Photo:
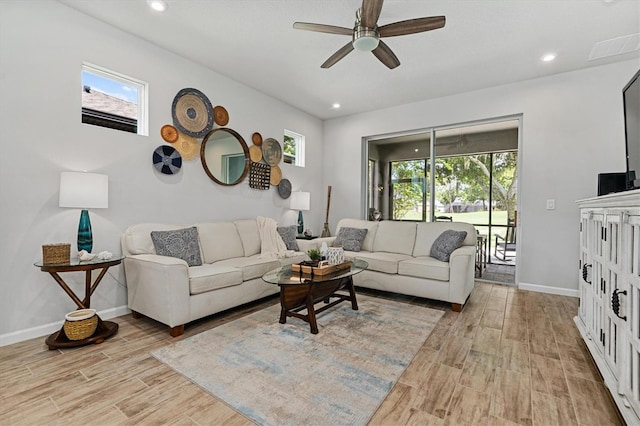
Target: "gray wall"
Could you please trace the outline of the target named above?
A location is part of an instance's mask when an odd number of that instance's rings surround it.
[[[182,88],[193,87],[203,91],[214,105],[223,105],[230,114],[229,127],[239,132],[250,146],[253,131],[282,142],[284,128],[306,135],[306,168],[281,163],[283,176],[292,181],[293,190],[311,191],[311,211],[305,213],[305,223],[317,233],[323,228],[325,188],[321,184],[322,165],[313,159],[322,158],[323,123],[314,117],[140,39],[129,35],[53,1],[0,1],[0,186],[0,217],[4,232],[0,241],[0,345],[21,338],[45,334],[56,328],[75,305],[50,277],[32,265],[41,258],[41,246],[46,243],[69,242],[75,245],[80,210],[58,208],[59,175],[61,171],[87,171],[108,174],[110,182],[109,208],[90,211],[94,234],[94,252],[108,250],[116,254],[121,253],[119,237],[128,226],[142,222],[190,224],[206,221],[218,221],[267,216],[284,223],[295,223],[296,213],[288,209],[289,203],[279,197],[276,190],[260,191],[250,189],[247,181],[235,187],[218,186],[205,175],[199,159],[184,162],[180,173],[173,176],[158,174],[152,165],[152,150],[164,143],[159,134],[161,126],[171,122],[171,104],[176,93]],[[81,65],[83,60],[149,82],[150,122],[148,137],[81,124]],[[92,297],[92,305],[107,317],[123,313],[127,303],[123,272],[120,266],[111,269]],[[83,273],[68,273],[63,276],[77,292],[83,293]]]
[[[578,211],[575,200],[596,196],[597,173],[625,171],[625,152],[622,99],[622,88],[640,67],[640,61],[634,60],[512,84],[326,121],[324,127],[325,155],[324,168],[325,184],[333,186],[331,224],[344,217],[362,217],[362,201],[352,195],[361,192],[363,182],[360,164],[362,160],[363,137],[389,134],[497,117],[523,114],[523,120],[519,158],[519,205],[518,212],[520,251],[518,255],[519,285],[527,288],[577,295],[578,275]],[[556,199],[556,210],[546,210],[546,199]]]

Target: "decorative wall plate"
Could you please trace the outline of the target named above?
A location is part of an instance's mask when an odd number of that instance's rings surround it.
[[[281,160],[282,156],[282,151],[280,143],[276,140],[272,138],[267,138],[269,139],[264,140],[261,147],[263,156],[263,158],[268,165],[273,166],[278,165]]]
[[[279,166],[271,166],[270,177],[270,181],[271,185],[278,185],[282,179],[282,172]]]
[[[249,147],[249,154],[251,161],[257,163],[261,161],[262,159],[262,151],[259,146],[252,145],[254,146]]]
[[[171,146],[165,145],[161,145],[154,150],[153,157],[153,163],[155,168],[161,173],[170,175],[176,173],[180,170],[182,163],[182,158],[179,152]]]
[[[252,140],[253,144],[257,146],[261,146],[263,141],[261,134],[257,132],[254,132],[252,136]]]
[[[179,152],[183,160],[187,161],[192,160],[199,157],[200,153],[200,144],[198,140],[194,137],[188,136],[179,131],[179,136],[177,141],[173,145]]]
[[[179,91],[174,98],[172,106],[172,114],[175,126],[182,132],[193,137],[202,137],[208,133],[213,127],[214,118],[213,117],[213,108],[208,98],[199,90],[192,88],[186,88]]]
[[[225,126],[228,124],[229,120],[229,115],[227,111],[224,107],[220,106],[216,106],[213,110],[214,119],[215,123],[221,126]]]
[[[178,130],[173,126],[168,124],[163,126],[162,127],[160,132],[162,137],[165,141],[169,143],[173,143],[177,141],[179,137],[178,132]]]
[[[277,188],[279,194],[281,198],[286,199],[290,198],[292,187],[291,182],[287,179],[282,179],[278,185]]]

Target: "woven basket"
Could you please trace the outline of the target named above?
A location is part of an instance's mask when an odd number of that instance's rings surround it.
[[[93,335],[97,327],[98,321],[98,317],[94,309],[82,309],[68,313],[65,317],[63,328],[66,335],[70,340],[81,340],[89,337]]]
[[[42,245],[43,257],[43,264],[47,265],[58,264],[66,264],[70,263],[70,243],[62,243],[58,244]]]

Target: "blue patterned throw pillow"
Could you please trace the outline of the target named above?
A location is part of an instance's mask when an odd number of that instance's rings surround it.
[[[191,227],[177,230],[167,231],[152,231],[151,236],[157,255],[168,256],[178,258],[187,262],[189,266],[198,266],[202,265],[200,250],[198,239],[198,232],[196,227]]]
[[[438,260],[445,262],[449,262],[450,256],[452,252],[461,246],[468,232],[464,231],[445,230],[434,242],[430,250],[430,256]]]
[[[357,252],[361,251],[362,244],[367,234],[368,229],[362,228],[341,227],[336,238],[333,243],[334,246],[342,246],[344,250]]]
[[[286,246],[287,250],[299,251],[299,249],[296,238],[297,234],[297,225],[293,225],[285,227],[277,227],[277,231],[280,235],[284,242]]]

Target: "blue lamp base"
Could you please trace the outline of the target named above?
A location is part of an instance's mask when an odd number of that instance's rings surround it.
[[[90,253],[92,249],[93,245],[91,224],[90,222],[88,210],[82,210],[81,212],[78,230],[78,236],[77,247],[78,251],[85,250]]]
[[[298,234],[302,234],[304,231],[304,223],[303,218],[302,211],[299,211],[298,215],[297,224],[297,230]]]

